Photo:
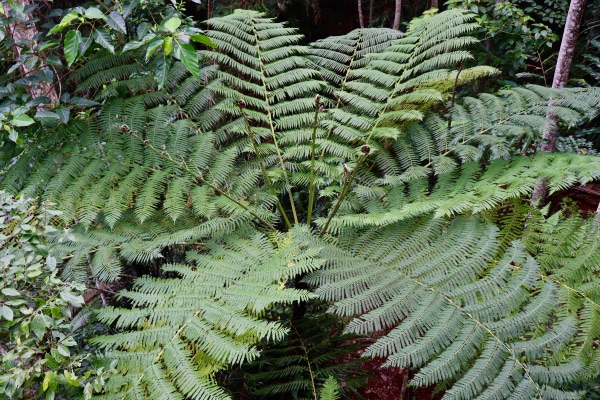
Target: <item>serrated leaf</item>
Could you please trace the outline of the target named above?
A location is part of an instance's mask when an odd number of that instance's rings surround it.
[[[76,59],[79,52],[79,45],[82,40],[81,32],[72,30],[67,33],[65,37],[64,48],[65,57],[67,61],[68,66],[71,66]]]
[[[192,34],[194,35],[190,35],[190,40],[206,45],[210,47],[215,48],[217,47],[216,44],[211,41],[210,38],[205,35],[199,34]]]
[[[178,43],[178,47],[180,48],[180,58],[183,64],[186,68],[195,78],[199,78],[199,65],[198,58],[194,49],[192,45],[186,44],[182,44]]]
[[[85,18],[90,19],[101,19],[106,20],[106,16],[103,14],[101,10],[95,7],[89,7],[85,12]]]
[[[152,55],[159,47],[163,45],[164,40],[160,37],[155,37],[149,42],[146,53],[145,57],[146,61],[149,60]]]
[[[94,38],[95,42],[112,53],[114,54],[114,46],[112,42],[112,39],[110,35],[104,28],[100,27],[101,28],[97,28],[94,32]]]
[[[114,29],[123,33],[126,33],[126,23],[124,19],[121,15],[121,14],[115,11],[111,11],[107,17],[106,21],[108,26]]]
[[[164,26],[167,31],[174,33],[177,29],[181,24],[181,19],[177,17],[173,17],[166,21],[164,25]]]
[[[34,123],[35,122],[32,118],[25,114],[18,114],[14,115],[11,121],[12,126],[23,127],[28,126]]]

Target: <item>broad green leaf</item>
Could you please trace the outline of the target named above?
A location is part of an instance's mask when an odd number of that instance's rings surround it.
[[[124,52],[131,50],[136,49],[142,46],[145,43],[138,41],[133,41],[126,43],[123,49],[123,53]]]
[[[43,391],[46,391],[48,389],[49,383],[52,378],[52,372],[48,371],[47,373],[46,371],[44,378],[42,387]]]
[[[126,33],[126,23],[124,19],[121,15],[121,14],[115,11],[111,11],[107,17],[106,21],[108,26],[114,29],[123,33]]]
[[[7,320],[12,321],[14,316],[13,310],[10,308],[4,305],[0,308],[0,314]]]
[[[17,143],[19,138],[18,133],[18,132],[13,129],[10,129],[9,132],[9,140],[13,141],[13,142]]]
[[[51,119],[60,120],[60,116],[54,112],[48,111],[42,110],[44,111],[38,111],[34,117],[37,119]]]
[[[160,37],[157,36],[150,41],[148,45],[145,57],[146,61],[147,61],[158,48],[163,45],[164,40]]]
[[[69,13],[63,17],[59,24],[53,27],[49,32],[49,34],[60,32],[66,27],[74,20],[78,18],[80,14],[76,12],[71,12]]]
[[[47,256],[46,261],[47,266],[51,269],[55,269],[57,265],[57,261],[55,257],[49,256]]]
[[[13,288],[3,288],[1,291],[4,295],[9,296],[20,296],[20,292]]]
[[[103,14],[101,10],[95,7],[91,7],[87,9],[85,13],[85,17],[88,19],[101,19],[106,20],[106,16]]]
[[[182,62],[186,68],[195,78],[199,78],[199,65],[198,58],[194,49],[191,45],[187,44],[183,44],[177,43],[180,48],[180,58]]]
[[[3,39],[4,41],[5,36],[6,36],[5,32],[3,28],[1,28],[0,31],[0,43]]]
[[[140,1],[141,0],[131,0],[131,1],[123,5],[122,12],[123,17],[127,17],[138,5]]]
[[[163,52],[162,54],[158,54],[158,60],[156,64],[155,73],[155,78],[158,84],[158,90],[160,90],[164,85],[166,77],[167,67],[167,61],[165,56]]]
[[[79,307],[83,305],[84,304],[84,300],[82,296],[76,296],[68,292],[62,292],[61,291],[60,296],[62,299],[70,304],[75,307]]]
[[[194,34],[189,36],[192,41],[194,41],[214,48],[218,47],[210,40],[210,38],[204,35],[200,34]]]
[[[94,41],[94,39],[93,35],[94,34],[86,36],[82,36],[82,40],[79,45],[79,47],[78,54],[82,56],[83,56],[90,46]]]
[[[62,65],[62,63],[59,57],[53,54],[51,55],[49,55],[46,59],[46,63],[49,65],[53,66],[57,66],[61,67]]]
[[[45,317],[41,314],[36,314],[34,318],[32,320],[30,326],[33,331],[38,338],[40,339],[44,336],[46,328],[46,324]]]
[[[70,352],[68,348],[68,347],[65,346],[61,344],[58,344],[57,349],[60,354],[66,357],[68,357],[70,356]]]
[[[101,28],[97,28],[94,32],[94,39],[96,43],[108,50],[112,53],[114,54],[114,46],[112,42],[112,39],[109,33],[104,28],[100,27]]]
[[[164,53],[168,56],[171,52],[173,47],[173,38],[171,37],[166,37],[164,40],[163,49]]]
[[[64,48],[65,57],[69,66],[71,66],[76,59],[79,51],[79,45],[82,40],[81,32],[72,30],[67,33],[65,37]]]
[[[173,17],[171,18],[165,22],[164,26],[167,31],[171,32],[175,32],[177,29],[181,24],[181,19],[177,17]]]
[[[17,114],[15,115],[14,115],[12,120],[11,123],[13,126],[22,127],[28,126],[34,123],[35,121],[30,117],[25,114]]]

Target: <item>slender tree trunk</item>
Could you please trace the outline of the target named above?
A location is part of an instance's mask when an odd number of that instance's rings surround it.
[[[585,10],[586,0],[571,0],[569,8],[558,57],[552,85],[553,88],[564,88],[567,84],[581,22]],[[558,131],[559,119],[557,115],[552,112],[552,102],[550,102],[546,116],[547,121],[544,127],[542,141],[539,150],[545,152],[554,152],[555,148]],[[547,194],[547,182],[540,179],[532,195],[531,204],[536,205],[543,202]]]
[[[395,0],[395,12],[394,16],[393,29],[398,30],[399,30],[400,26],[401,18],[401,10],[402,0]]]
[[[358,12],[360,28],[363,29],[365,28],[364,19],[363,13],[362,0],[358,0],[357,2],[358,6]]]
[[[23,23],[16,23],[8,26],[8,33],[15,42],[23,41],[27,42],[32,49],[36,48],[37,44],[34,38],[39,33],[34,23],[25,24]],[[34,98],[45,96],[50,98],[51,102],[58,105],[59,97],[52,83],[40,81],[40,82],[27,88],[28,93]],[[24,62],[19,68],[20,74],[24,77],[34,74],[36,70]],[[16,60],[20,58],[24,47],[17,45],[13,45],[13,53]],[[31,0],[17,0],[26,7],[31,4]],[[8,7],[5,10],[7,14],[9,11]],[[39,61],[43,63],[43,59]]]
[[[430,8],[438,8],[439,10],[439,1],[437,0],[431,0]]]
[[[370,27],[373,21],[373,12],[374,0],[370,0],[369,7],[369,27]]]

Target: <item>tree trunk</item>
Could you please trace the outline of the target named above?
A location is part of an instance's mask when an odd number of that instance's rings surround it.
[[[38,32],[34,23],[27,24],[21,23],[15,23],[8,26],[7,32],[15,42],[24,41],[28,43],[30,48],[34,49],[38,46],[34,38]],[[52,83],[40,81],[40,82],[27,88],[28,93],[34,98],[45,96],[51,99],[51,103],[58,104],[59,100],[58,95]],[[29,76],[35,73],[36,69],[33,69],[24,62],[19,68],[19,71],[23,77]],[[13,52],[15,59],[19,59],[22,53],[23,47],[18,45],[13,45]],[[31,0],[17,0],[26,7],[31,4]],[[7,6],[5,12],[8,14],[9,10]],[[28,15],[28,19],[32,18]],[[39,61],[43,63],[43,59]]]
[[[363,29],[365,28],[363,12],[362,4],[362,0],[358,0],[358,12],[360,28]]]
[[[553,88],[564,88],[567,84],[581,22],[586,4],[586,0],[571,0],[563,34],[552,85]],[[539,150],[545,152],[554,152],[555,148],[558,131],[559,119],[552,111],[552,102],[550,102],[546,116],[547,121],[544,127],[542,141]],[[547,194],[547,182],[540,179],[532,195],[531,204],[536,205],[543,202]]]
[[[399,30],[401,19],[401,10],[402,0],[395,0],[395,12],[393,25],[393,29],[398,30]]]
[[[370,0],[369,9],[369,27],[370,27],[373,21],[373,12],[374,0]]]
[[[431,3],[430,8],[438,8],[439,10],[439,1],[437,0],[431,0]]]

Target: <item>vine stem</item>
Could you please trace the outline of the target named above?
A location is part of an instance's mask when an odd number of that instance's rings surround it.
[[[189,168],[185,162],[180,163],[176,161],[166,152],[157,150],[150,142],[143,140],[134,130],[131,134],[143,142],[149,149],[170,162],[174,165],[180,168],[202,183],[208,186],[216,192],[234,203],[246,211],[247,211],[258,220],[274,232],[278,232],[276,228],[269,222],[254,212],[247,206],[213,184],[207,181],[200,175],[189,169]]]
[[[248,133],[254,149],[254,151],[261,169],[263,176],[269,188],[271,193],[276,199],[277,208],[278,208],[285,222],[285,223],[289,230],[292,226],[278,197],[277,196],[277,192],[273,186],[261,156],[259,152],[258,146],[255,139],[254,133],[252,129],[247,115],[244,110],[245,103],[242,99],[238,101],[238,106],[245,122]]]

